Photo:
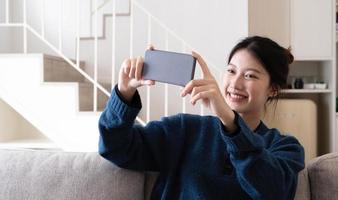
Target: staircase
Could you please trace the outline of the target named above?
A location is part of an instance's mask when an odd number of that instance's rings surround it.
[[[39,129],[43,133],[49,133],[45,135],[51,140],[55,142],[58,146],[67,151],[97,151],[98,131],[97,124],[100,112],[78,112],[79,103],[78,96],[79,91],[78,86],[80,84],[73,82],[44,82],[44,61],[46,58],[41,54],[37,54],[17,55],[9,54],[0,56],[0,92],[1,98],[14,108],[25,118]]]
[[[0,54],[0,98],[6,102],[59,147],[66,151],[97,151],[98,135],[98,120],[101,112],[104,108],[111,90],[112,82],[116,84],[118,67],[122,60],[132,54],[143,55],[145,45],[150,43],[150,37],[145,37],[140,44],[132,39],[114,41],[110,25],[116,23],[118,15],[114,18],[111,14],[102,12],[101,18],[102,22],[102,34],[97,32],[95,36],[82,34],[82,38],[75,36],[75,59],[71,60],[61,47],[57,48],[55,43],[49,42],[43,31],[39,32],[24,20],[22,25],[18,24],[7,24],[20,27],[34,35],[46,45],[52,50],[53,55],[46,55],[43,49],[36,50],[39,54],[29,54],[27,47],[27,41],[24,41],[24,54]],[[184,99],[179,96],[180,87],[157,83],[157,87],[139,89],[143,102],[143,107],[138,120],[141,124],[149,120],[159,119],[161,116],[184,112],[198,114],[210,114],[200,106],[193,107]],[[96,45],[96,52],[101,49],[97,47],[99,43],[110,46],[110,50],[114,49],[113,56],[109,54],[100,61],[95,58],[95,50],[83,51]],[[131,19],[134,10],[130,8],[130,15],[127,13],[121,14],[121,21],[124,28],[120,33],[122,35],[132,30]],[[154,17],[136,2],[132,1],[131,8],[135,7],[144,13],[147,19],[159,23],[158,19]],[[159,24],[165,31],[167,39],[165,48],[168,48],[168,35],[174,37],[179,41],[184,41],[164,25]],[[176,51],[182,51],[191,49],[190,45],[183,42]],[[98,65],[106,65],[111,67],[101,70],[102,77],[97,77],[100,72]],[[141,31],[149,33],[151,30],[151,26]],[[212,68],[213,74],[220,74],[216,68]],[[200,72],[197,67],[195,78],[199,77]],[[96,103],[93,99],[97,92]],[[153,33],[151,38],[156,38]],[[115,38],[117,34],[115,30]]]
[[[93,111],[93,88],[94,90],[93,84],[86,80],[86,78],[64,60],[62,58],[54,56],[44,54],[43,57],[44,63],[43,68],[44,78],[44,82],[71,82],[78,83],[79,90],[78,94],[79,98],[79,103],[78,110],[82,112],[83,111]],[[97,110],[102,112],[108,99],[108,96],[107,96],[101,92],[98,92],[97,101]],[[107,91],[111,91],[111,84],[105,83],[101,84]],[[79,67],[83,70],[85,70],[85,62],[80,61]],[[75,62],[74,59],[70,61]]]

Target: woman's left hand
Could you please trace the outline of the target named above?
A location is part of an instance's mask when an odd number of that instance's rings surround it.
[[[202,100],[202,104],[211,110],[215,115],[219,117],[225,126],[233,126],[228,122],[233,123],[234,114],[230,107],[226,103],[224,98],[214,77],[211,73],[206,63],[200,55],[195,52],[192,52],[192,56],[195,57],[200,66],[202,70],[203,78],[199,79],[191,80],[184,88],[181,93],[182,98],[188,94],[192,95],[191,96],[190,104],[195,105],[197,101]]]

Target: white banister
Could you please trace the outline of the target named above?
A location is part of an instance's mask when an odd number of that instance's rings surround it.
[[[164,84],[165,88],[165,100],[164,98],[165,102],[164,101],[165,108],[165,116],[168,116],[169,108],[169,103],[168,84],[166,83]],[[168,32],[165,32],[165,48],[168,52],[169,48],[169,39]]]
[[[25,27],[32,33],[42,41],[57,54],[62,58],[75,69],[81,74],[95,86],[93,87],[96,87],[102,91],[105,95],[110,96],[110,93],[97,82],[92,78],[84,71],[80,68],[77,68],[75,64],[61,52],[56,48],[49,42],[44,38],[36,31],[33,28],[26,24],[26,25],[22,26]],[[138,116],[136,119],[140,124],[144,126],[145,124],[145,122],[141,119]],[[25,1],[27,0],[23,0]]]
[[[76,64],[77,68],[80,68],[80,57],[79,59],[80,55],[80,0],[77,0],[76,3],[77,7],[76,12],[76,46],[77,44],[76,49]]]
[[[168,96],[168,84],[166,83],[164,84],[165,88],[165,98],[164,96],[165,100],[164,98],[165,102],[164,101],[165,108],[165,116],[168,116],[168,103],[169,105]]]
[[[203,116],[204,114],[204,107],[202,101],[199,102],[201,102],[200,107],[200,115]],[[200,67],[198,68],[201,69],[200,65],[198,64],[200,63],[196,63],[196,67]],[[198,77],[201,78],[203,77]]]
[[[27,30],[28,30],[32,33],[47,45],[53,51],[57,54],[82,75],[96,87],[100,89],[105,95],[110,96],[110,93],[98,83],[84,71],[80,68],[77,68],[75,64],[66,56],[49,42],[44,38],[35,30],[30,26],[28,25],[26,25]]]
[[[64,29],[63,22],[65,6],[64,0],[59,1],[59,8],[55,8],[61,13],[58,17],[58,24],[47,24],[48,14],[46,11],[48,1],[44,0],[41,0],[41,11],[39,9],[40,4],[37,5],[38,12],[41,12],[41,31],[37,28],[38,32],[29,25],[27,23],[27,18],[26,14],[27,10],[26,1],[28,0],[23,0],[23,23],[10,23],[10,0],[6,0],[6,18],[5,23],[0,23],[0,27],[4,26],[9,27],[23,27],[23,48],[24,53],[27,53],[27,31],[31,32],[44,42],[49,47],[59,55],[74,68],[93,84],[93,110],[97,111],[98,96],[97,93],[99,88],[105,95],[110,96],[110,93],[98,83],[99,52],[98,31],[98,9],[104,7],[101,5],[106,5],[109,0],[104,0],[103,4],[98,6],[99,1],[97,0],[91,1],[91,8],[95,8],[93,17],[89,17],[91,21],[96,20],[90,23],[90,32],[95,31],[94,35],[94,75],[90,76],[80,68],[80,19],[80,0],[76,0],[76,6],[73,10],[76,15],[76,63],[74,63],[62,52],[64,44],[63,45]],[[187,49],[194,49],[174,32],[142,6],[137,0],[130,0],[129,8],[130,14],[130,43],[129,56],[131,57],[135,56],[134,35],[134,30],[137,24],[138,20],[135,15],[135,9],[140,9],[147,18],[147,32],[148,30],[147,40],[148,44],[151,44],[154,37],[152,30],[152,26],[154,23],[164,30],[165,38],[165,49],[169,51],[170,39],[174,39],[181,43],[182,43],[182,51],[188,54]],[[115,84],[116,80],[116,57],[117,59],[116,41],[117,11],[116,0],[113,0],[112,31],[112,39],[111,43],[112,52],[111,56],[112,64],[112,88]],[[50,31],[46,31],[49,25],[58,26],[58,42],[55,46],[46,40]],[[170,88],[168,84],[164,84],[164,99],[160,100],[164,102],[164,115],[168,117],[169,111],[169,102],[170,98],[169,90]],[[146,122],[150,122],[151,111],[156,110],[151,107],[151,86],[146,86],[147,98]],[[186,113],[187,101],[185,96],[182,100],[182,112]],[[213,68],[217,74],[220,70],[214,67],[210,62],[206,60],[210,68]],[[201,104],[200,111],[201,115],[204,115],[205,109]],[[138,119],[141,124],[145,124],[142,120]]]
[[[88,35],[92,36],[93,34],[92,30],[93,28],[93,24],[92,17],[88,18],[90,19],[90,27],[89,31],[90,29],[90,34]],[[93,4],[93,0],[90,0],[90,9],[92,12]]]
[[[203,116],[204,114],[204,107],[202,103],[201,102],[200,109],[200,115]]]
[[[194,48],[172,30],[158,19],[158,18],[153,15],[145,8],[138,2],[134,0],[132,0],[134,6],[136,6],[141,10],[149,17],[164,29],[171,35],[177,39],[178,40],[185,44],[186,47],[190,49],[194,49]],[[209,68],[213,68],[214,70],[219,71],[219,69],[215,67],[217,65],[215,65],[206,59],[204,60],[209,64]]]
[[[94,50],[94,80],[97,84],[98,79],[97,75],[98,67],[98,20],[97,9],[94,14]],[[97,87],[93,86],[94,91],[93,96],[93,110],[96,111],[97,111]],[[96,8],[97,6],[97,1],[99,0],[94,0],[94,4]]]
[[[0,27],[24,27],[25,26],[24,23],[0,23]]]
[[[63,6],[64,0],[61,0],[59,3],[59,9],[58,24],[58,45],[59,51],[62,51],[62,45],[63,35],[62,30],[63,14]]]
[[[116,66],[115,68],[116,58],[116,0],[113,0],[113,4],[112,25],[112,81],[111,88],[112,90],[115,84],[115,74]]]
[[[186,97],[185,95],[182,99],[182,113],[186,113]],[[186,45],[183,41],[182,45],[183,43],[182,48],[182,52],[186,52]],[[184,88],[183,86],[181,90],[185,89]]]
[[[23,30],[23,53],[25,53],[26,55],[27,51],[27,31],[26,27],[27,23],[27,17],[26,10],[27,12],[26,4],[26,0],[23,0],[23,25],[24,23]]]
[[[5,14],[6,18],[5,22],[8,24],[9,22],[9,0],[6,0],[6,9],[5,7],[6,11],[5,12],[7,13]]]
[[[151,96],[150,91],[151,93],[150,89],[150,86],[148,86],[146,87],[147,91],[146,89],[147,98],[146,103],[147,107],[146,114],[146,122],[148,123],[150,120],[150,100]],[[151,30],[152,32],[151,27],[152,29],[151,24],[151,16],[149,15],[147,15],[147,41],[148,45],[151,45]]]
[[[45,35],[45,20],[44,22],[45,18],[45,0],[41,0],[41,6],[40,10],[41,14],[40,12],[41,16],[40,20],[41,26],[41,34],[44,39]]]
[[[131,59],[133,56],[133,20],[134,16],[133,11],[134,10],[133,7],[133,2],[135,1],[131,0],[130,1],[131,5],[130,6],[130,10],[131,8],[130,13],[130,52],[129,54]]]

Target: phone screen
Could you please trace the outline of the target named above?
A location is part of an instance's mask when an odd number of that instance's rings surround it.
[[[181,86],[185,86],[188,82],[194,78],[195,69],[196,63],[196,59],[192,55],[188,54],[179,53],[159,50],[147,50],[145,53],[145,57],[142,75],[145,80],[152,80]]]

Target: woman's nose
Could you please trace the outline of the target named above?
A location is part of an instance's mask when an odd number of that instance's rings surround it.
[[[235,89],[242,89],[243,87],[243,80],[242,76],[237,75],[232,77],[231,76],[230,85],[231,87]]]

